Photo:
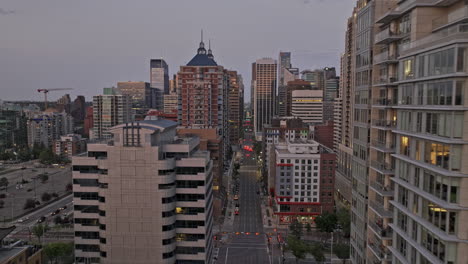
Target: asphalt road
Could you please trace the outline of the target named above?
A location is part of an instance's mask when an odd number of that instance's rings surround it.
[[[229,234],[229,238],[226,244],[219,248],[217,263],[228,264],[271,264],[269,249],[267,245],[267,237],[264,233],[262,215],[260,203],[260,194],[256,194],[259,190],[259,186],[257,182],[256,158],[252,152],[244,151],[243,160],[239,172],[239,200],[234,203],[239,203],[239,210],[240,214],[235,216],[233,227],[233,233]],[[252,135],[246,133],[246,138],[245,145],[252,147],[253,143],[251,140]],[[247,153],[251,157],[246,157]]]

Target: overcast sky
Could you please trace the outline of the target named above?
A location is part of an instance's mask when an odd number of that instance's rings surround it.
[[[210,38],[215,60],[226,68],[236,70],[243,75],[246,89],[246,97],[250,96],[251,63],[262,57],[272,57],[277,59],[279,51],[292,51],[293,66],[301,69],[331,66],[339,67],[339,55],[343,51],[346,20],[355,4],[353,0],[143,0],[0,0],[0,100],[41,100],[43,96],[35,91],[39,88],[75,88],[70,93],[74,99],[76,95],[85,95],[87,102],[94,95],[101,93],[103,87],[113,86],[119,81],[149,81],[149,59],[163,57],[169,65],[170,75],[176,73],[180,65],[184,65],[194,56],[200,40],[200,28],[204,30],[205,42]],[[64,95],[61,91],[49,94],[52,100]]]

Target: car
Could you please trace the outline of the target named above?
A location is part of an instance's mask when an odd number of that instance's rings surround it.
[[[235,215],[239,215],[239,209],[240,208],[236,207],[234,213],[235,211]]]
[[[41,223],[45,221],[47,219],[45,218],[47,217],[44,216],[40,217],[37,221],[37,223]]]
[[[64,206],[59,208],[60,211],[64,210],[68,207],[65,205]]]
[[[257,191],[257,195],[261,194],[259,193],[261,192]]]
[[[235,197],[232,199],[237,200],[239,199],[239,198],[237,194],[233,196]]]
[[[17,220],[18,223],[22,223],[30,219],[28,218],[30,217],[27,217],[23,218]]]
[[[237,204],[234,206],[238,208],[239,207],[239,203],[235,203]]]
[[[59,209],[55,210],[55,211],[50,214],[52,215],[56,215],[61,211]]]

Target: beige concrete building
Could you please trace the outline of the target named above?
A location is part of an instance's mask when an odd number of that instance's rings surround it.
[[[74,226],[75,230],[75,263],[211,263],[212,255],[212,162],[207,151],[198,151],[200,139],[196,137],[182,137],[176,136],[177,123],[166,120],[143,121],[115,126],[110,131],[113,135],[113,140],[100,143],[88,144],[88,151],[85,155],[73,157]]]
[[[468,153],[468,110],[467,89],[468,5],[466,1],[429,0],[425,1],[399,1],[397,6],[377,18],[378,28],[375,41],[379,48],[374,57],[374,77],[372,117],[374,121],[371,136],[371,164],[369,197],[371,208],[368,215],[370,231],[367,238],[374,243],[368,245],[368,260],[373,262],[404,263],[467,263],[468,253],[468,166],[464,159]]]
[[[292,93],[292,100],[291,113],[293,117],[300,118],[307,124],[317,124],[323,122],[324,104],[323,97],[323,90],[293,90]]]

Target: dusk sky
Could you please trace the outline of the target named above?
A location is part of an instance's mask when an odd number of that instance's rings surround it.
[[[350,15],[355,1],[346,0],[133,0],[1,0],[0,8],[0,100],[43,100],[43,95],[35,91],[39,88],[75,88],[70,92],[73,101],[76,95],[85,95],[87,102],[94,95],[101,93],[103,87],[115,86],[118,81],[149,81],[149,59],[163,57],[169,65],[170,75],[174,74],[194,56],[200,40],[200,30],[204,29],[205,43],[211,39],[213,53],[218,64],[241,73],[244,79],[246,100],[250,95],[251,63],[262,57],[272,57],[277,59],[279,51],[292,51],[293,66],[302,70],[334,66],[339,70],[339,55],[343,52],[346,20]],[[48,94],[52,101],[63,95],[64,90]]]

